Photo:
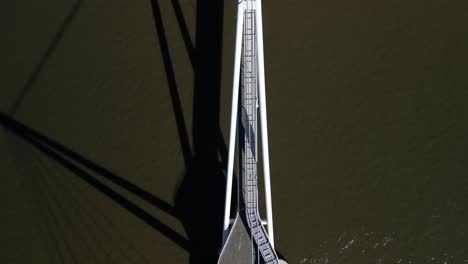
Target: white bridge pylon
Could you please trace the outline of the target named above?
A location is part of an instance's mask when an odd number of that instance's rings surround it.
[[[231,110],[228,161],[226,175],[225,212],[224,210],[223,228],[222,245],[224,246],[230,231],[230,225],[235,221],[231,217],[231,204],[233,180],[234,161],[236,142],[236,133],[239,120],[238,115],[241,65],[243,42],[245,13],[247,9],[255,11],[255,21],[254,26],[256,30],[255,39],[256,43],[256,57],[258,85],[258,105],[260,117],[260,123],[263,169],[265,194],[266,216],[266,220],[261,221],[263,225],[266,225],[270,244],[274,248],[274,237],[271,188],[268,140],[265,83],[263,35],[261,0],[238,0],[238,7],[236,27],[233,81],[232,103]],[[241,177],[239,169],[237,177]],[[242,197],[242,193],[238,193],[238,197]],[[242,188],[238,187],[238,192]]]

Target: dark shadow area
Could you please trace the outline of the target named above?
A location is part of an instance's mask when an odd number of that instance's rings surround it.
[[[24,100],[26,96],[34,85],[39,75],[47,62],[56,49],[58,45],[63,38],[64,34],[76,16],[82,4],[82,0],[79,0],[74,3],[69,12],[60,26],[58,30],[52,39],[49,45],[31,74],[27,79],[25,84],[20,91],[9,111],[10,116],[14,116],[18,109]]]
[[[132,183],[114,174],[107,169],[99,165],[45,136],[0,112],[0,125],[15,135],[29,143],[48,157],[54,160],[63,167],[68,170],[124,208],[159,232],[167,237],[186,250],[190,250],[187,239],[142,209],[134,203],[115,191],[80,167],[83,166],[124,189],[132,193],[167,213],[175,216],[174,208],[169,204],[144,190]]]
[[[224,1],[215,1],[197,0],[196,23],[194,75],[192,122],[192,131],[193,153],[192,161],[186,172],[177,192],[175,202],[176,209],[188,235],[192,249],[191,254],[191,263],[195,264],[202,263],[216,263],[221,243],[225,187],[224,166],[220,158],[219,129],[220,97],[222,61],[222,47],[224,8]]]
[[[225,165],[226,148],[220,132],[219,124],[223,29],[224,9],[224,1],[214,1],[198,0],[196,8],[196,21],[195,46],[191,40],[178,0],[173,0],[172,4],[193,69],[194,73],[192,124],[192,147],[190,151],[184,119],[180,106],[180,102],[175,75],[171,60],[158,0],[150,0],[153,11],[155,26],[159,41],[178,130],[185,161],[186,172],[176,193],[175,202],[177,215],[182,222],[189,238],[190,250],[190,263],[194,264],[203,263],[216,263],[221,243],[225,185],[225,178],[223,174]],[[189,152],[190,158],[186,159]]]

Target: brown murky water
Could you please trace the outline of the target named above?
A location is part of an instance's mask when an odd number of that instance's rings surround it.
[[[2,9],[1,74],[0,103],[2,129],[0,133],[1,219],[0,258],[2,263],[190,263],[213,263],[218,249],[224,188],[223,174],[230,104],[235,1],[158,1],[48,0],[7,3]],[[468,263],[468,168],[466,154],[468,147],[468,4],[464,1],[264,1],[264,23],[267,88],[276,246],[292,263]]]

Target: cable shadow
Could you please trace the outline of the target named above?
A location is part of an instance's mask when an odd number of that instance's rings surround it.
[[[166,75],[173,109],[176,121],[176,125],[181,146],[185,167],[188,167],[191,161],[192,153],[185,123],[185,118],[183,114],[179,92],[178,92],[174,69],[170,55],[169,48],[165,32],[158,0],[150,0],[156,32],[157,33],[161,51],[163,63]]]
[[[182,150],[184,156],[186,172],[175,195],[175,208],[188,236],[191,250],[190,263],[194,264],[203,263],[216,263],[220,246],[224,203],[225,179],[224,174],[226,150],[219,125],[220,100],[224,6],[223,1],[214,1],[198,0],[196,7],[196,23],[195,46],[192,42],[178,0],[171,1],[187,52],[194,71],[192,122],[192,148],[190,148],[188,137],[181,106],[174,70],[170,56],[169,45],[166,37],[159,4],[157,0],[150,0],[156,31],[160,45],[163,62],[165,69]]]
[[[169,214],[176,216],[174,209],[170,204],[158,198],[134,184],[114,174],[107,169],[99,165],[94,163],[88,159],[30,128],[11,118],[3,113],[0,113],[0,125],[18,137],[24,140],[50,158],[58,163],[63,167],[71,172],[118,204],[174,242],[185,250],[190,251],[190,247],[187,239],[142,209],[137,205],[109,187],[77,165],[78,164],[87,168],[95,172],[104,178],[132,193],[156,207]]]
[[[71,9],[65,18],[58,30],[54,36],[45,52],[40,59],[34,70],[31,74],[27,79],[25,85],[21,89],[13,104],[9,110],[9,114],[13,117],[24,100],[26,96],[34,85],[39,75],[47,62],[56,49],[58,45],[63,38],[64,34],[76,16],[82,4],[82,0],[77,0],[73,5]]]

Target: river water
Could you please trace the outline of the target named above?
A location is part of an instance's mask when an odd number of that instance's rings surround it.
[[[210,1],[48,0],[11,2],[2,9],[1,74],[0,105],[2,126],[0,130],[2,229],[0,257],[3,263],[181,263],[215,263],[220,241],[224,191],[224,174],[230,105],[236,1]],[[464,1],[368,1],[311,1],[292,0],[263,2],[266,80],[276,248],[293,264],[357,263],[468,263],[468,168],[466,154],[468,147],[468,4]]]

